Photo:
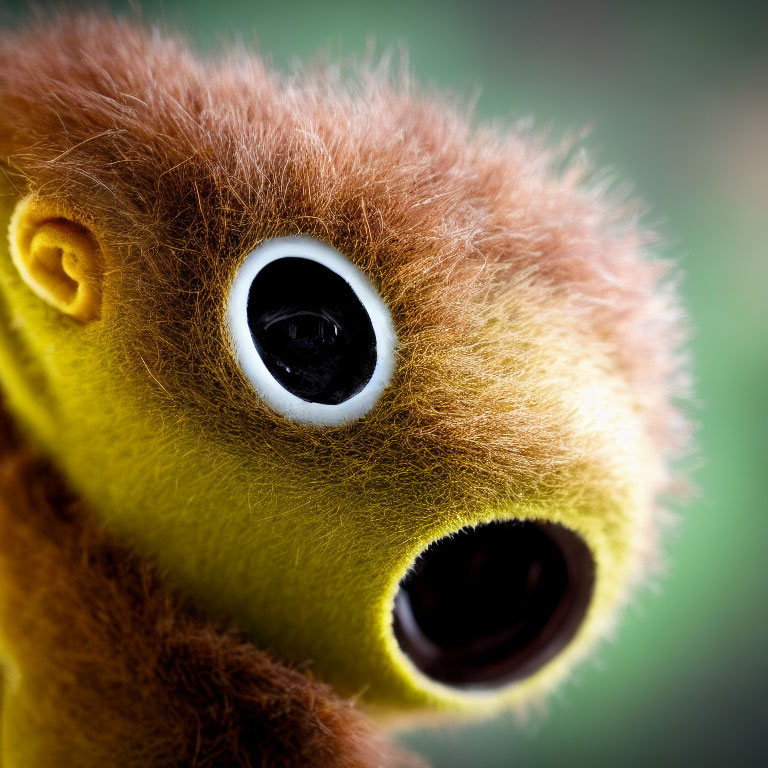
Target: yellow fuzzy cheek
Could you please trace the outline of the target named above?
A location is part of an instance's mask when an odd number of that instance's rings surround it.
[[[323,488],[319,478],[286,471],[200,431],[198,426],[161,409],[148,376],[143,384],[124,378],[102,346],[102,356],[82,347],[76,356],[79,366],[90,357],[88,367],[99,371],[99,382],[81,394],[64,369],[75,360],[61,361],[58,391],[77,402],[79,417],[64,416],[55,446],[51,446],[68,475],[119,537],[160,565],[169,580],[208,612],[233,620],[260,646],[289,662],[310,663],[312,673],[345,694],[358,695],[382,718],[405,712],[480,713],[521,705],[553,688],[611,625],[636,565],[636,552],[648,511],[643,489],[616,476],[616,489],[606,491],[589,473],[600,476],[599,468],[587,467],[556,497],[536,498],[474,512],[436,509],[411,515],[394,501],[391,508],[376,507],[363,497],[354,504]],[[492,690],[465,690],[435,681],[418,669],[399,644],[393,630],[393,608],[400,581],[427,545],[466,526],[509,520],[539,520],[559,524],[577,533],[586,543],[595,561],[595,582],[590,605],[577,633],[559,655],[526,678]],[[502,602],[506,586],[494,585]]]

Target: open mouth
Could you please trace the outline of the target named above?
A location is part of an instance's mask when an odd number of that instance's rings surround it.
[[[509,521],[464,529],[429,546],[418,558],[412,570],[402,579],[393,610],[393,629],[402,650],[425,675],[438,682],[462,689],[494,689],[530,676],[562,650],[575,635],[587,611],[594,584],[594,562],[588,546],[579,535],[561,525],[538,521]]]

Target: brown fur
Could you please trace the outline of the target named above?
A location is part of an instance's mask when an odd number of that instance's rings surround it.
[[[101,528],[88,522],[85,512],[47,463],[32,453],[17,437],[6,415],[0,413],[0,526],[4,541],[0,554],[0,622],[14,650],[14,663],[24,669],[25,692],[37,691],[56,706],[57,716],[54,722],[37,722],[38,712],[11,712],[23,735],[29,727],[41,761],[23,765],[158,768],[220,766],[308,766],[349,768],[421,764],[392,747],[351,703],[338,698],[329,687],[312,680],[310,673],[284,667],[237,635],[206,622],[167,589],[151,568],[115,545]],[[6,696],[13,696],[13,671]]]
[[[680,364],[680,312],[673,289],[661,287],[666,265],[641,256],[653,236],[635,228],[636,208],[611,199],[583,160],[567,163],[564,150],[550,151],[527,129],[504,135],[487,128],[474,131],[458,110],[431,96],[414,97],[412,85],[391,86],[385,73],[366,71],[351,79],[328,70],[281,78],[244,53],[219,61],[199,62],[179,43],[125,23],[90,15],[36,28],[0,44],[0,131],[21,189],[77,206],[120,261],[126,313],[144,362],[164,388],[220,434],[235,433],[240,443],[259,433],[264,449],[300,462],[296,446],[307,445],[303,460],[333,471],[341,490],[364,477],[368,496],[381,484],[390,504],[392,471],[410,472],[402,487],[416,489],[425,471],[443,463],[450,467],[438,487],[475,486],[511,493],[556,473],[587,445],[564,449],[567,414],[529,404],[553,398],[532,377],[529,348],[544,346],[555,359],[559,353],[551,339],[541,342],[531,320],[546,325],[571,348],[591,347],[604,368],[617,371],[644,416],[649,434],[664,453],[685,443],[687,431],[672,400],[685,390],[684,368]],[[393,315],[401,343],[397,377],[376,417],[332,435],[274,421],[253,405],[252,390],[228,355],[222,355],[224,293],[240,258],[265,237],[298,232],[330,242],[376,278]],[[412,450],[391,440],[393,423],[402,424]],[[495,327],[493,343],[487,341],[486,324],[510,316],[518,321]],[[372,477],[369,456],[375,450],[380,476]]]

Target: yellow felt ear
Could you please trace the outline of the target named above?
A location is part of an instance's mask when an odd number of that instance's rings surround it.
[[[28,197],[18,203],[9,227],[10,249],[13,262],[23,279],[38,296],[64,314],[84,323],[99,319],[101,314],[101,290],[104,268],[102,253],[97,240],[88,228],[54,206]]]

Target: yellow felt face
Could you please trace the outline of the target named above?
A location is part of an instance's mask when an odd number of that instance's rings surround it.
[[[28,380],[9,392],[12,401],[92,503],[122,537],[157,560],[172,579],[211,611],[235,618],[260,643],[290,660],[312,659],[315,672],[349,694],[364,690],[367,701],[387,707],[478,708],[518,699],[537,686],[550,684],[605,629],[633,567],[633,543],[643,536],[642,504],[647,503],[643,487],[621,471],[648,449],[624,395],[572,346],[570,352],[545,328],[540,329],[540,348],[527,353],[568,386],[564,393],[543,390],[540,396],[573,400],[569,439],[589,444],[598,460],[580,462],[539,489],[484,488],[485,501],[472,485],[472,464],[464,468],[445,445],[440,467],[412,452],[435,450],[437,443],[409,432],[407,411],[420,403],[398,403],[402,378],[396,375],[378,412],[371,413],[367,422],[326,429],[295,424],[261,406],[255,389],[242,392],[258,411],[244,430],[212,413],[203,413],[153,375],[133,335],[129,308],[117,293],[119,282],[104,284],[104,318],[88,325],[63,316],[61,307],[38,296],[6,253],[2,270],[7,311],[25,319],[24,328],[7,338],[3,370],[14,370],[24,380],[19,360],[36,359]],[[393,608],[400,581],[428,544],[472,524],[509,520],[553,520],[583,537],[594,560],[594,586],[585,598],[586,618],[576,616],[576,637],[549,663],[505,687],[495,677],[445,684],[420,671],[399,645],[393,630]],[[519,605],[520,576],[514,562],[537,537],[513,531],[505,551],[480,542],[474,555],[500,559],[475,585],[483,593],[471,596],[454,578],[455,605],[450,594],[441,597],[458,616],[468,609],[461,602],[489,602],[488,612],[509,613],[504,601]],[[12,249],[29,221],[25,212],[41,208],[23,200],[11,224]],[[44,382],[46,415],[26,406],[38,381]],[[270,421],[290,435],[270,447]],[[468,555],[449,556],[448,567],[465,568]],[[612,445],[600,433],[606,426],[611,437],[620,424],[621,441]],[[537,549],[533,567],[545,567],[552,559]],[[219,347],[234,369],[234,344]],[[502,354],[490,337],[483,355]],[[577,559],[569,578],[582,580]],[[221,304],[222,334],[228,333]]]
[[[612,624],[652,547],[655,498],[663,479],[658,382],[645,379],[653,354],[639,343],[640,365],[624,354],[652,303],[656,272],[643,264],[633,232],[615,241],[594,226],[596,211],[570,178],[556,179],[518,141],[486,151],[487,136],[469,149],[456,116],[443,117],[444,134],[405,97],[374,90],[357,113],[320,83],[306,85],[305,97],[291,102],[259,69],[249,87],[274,111],[256,115],[234,95],[231,70],[199,71],[155,50],[153,78],[183,77],[207,96],[175,95],[158,109],[135,81],[114,88],[134,90],[119,109],[80,115],[56,159],[28,168],[10,153],[15,181],[0,197],[0,225],[10,233],[0,244],[0,379],[11,409],[110,529],[211,615],[225,617],[283,660],[311,663],[312,673],[380,711],[483,711],[521,703],[550,689]],[[352,364],[380,373],[368,402],[330,418],[335,398],[345,403],[361,388],[319,394],[273,371],[304,366],[295,339],[317,344],[339,330],[351,333]],[[293,243],[279,258],[332,259],[273,270],[254,309],[259,249]],[[328,268],[354,290],[372,324],[367,342],[359,342],[360,321],[348,322]],[[271,344],[293,345],[291,363],[268,361]],[[230,100],[230,108],[199,106],[207,99]],[[233,298],[244,273],[247,288],[239,305]],[[331,408],[308,410],[300,403],[318,399]],[[359,363],[372,342],[379,351]]]

